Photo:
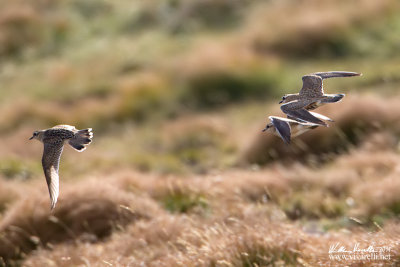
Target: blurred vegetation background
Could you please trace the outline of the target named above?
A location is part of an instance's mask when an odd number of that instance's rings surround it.
[[[345,70],[362,72],[364,77],[356,79],[334,79],[326,82],[327,92],[344,92],[350,95],[368,91],[381,96],[396,94],[399,81],[399,37],[400,23],[397,1],[323,1],[239,1],[235,0],[147,1],[17,1],[0,1],[0,83],[2,87],[0,98],[0,134],[8,136],[19,131],[46,128],[60,123],[94,128],[96,133],[96,156],[106,155],[104,165],[111,161],[145,170],[167,172],[196,171],[232,166],[244,145],[241,139],[251,139],[266,121],[267,115],[278,112],[277,102],[282,94],[298,91],[301,86],[301,76],[314,71]],[[8,141],[2,156],[7,162],[12,157],[10,168],[17,168],[19,155]],[[192,122],[194,117],[202,123]]]
[[[58,124],[70,124],[80,128],[93,127],[95,140],[84,153],[78,155],[70,149],[65,150],[60,168],[61,183],[74,183],[93,175],[106,176],[122,169],[152,175],[186,177],[228,171],[275,170],[291,164],[306,169],[304,177],[314,177],[313,169],[327,179],[323,184],[309,181],[307,190],[296,184],[294,177],[287,186],[294,190],[288,195],[268,195],[290,220],[328,219],[323,225],[329,229],[347,226],[340,217],[361,214],[369,228],[374,221],[398,218],[400,201],[394,192],[392,198],[374,208],[366,204],[356,209],[348,203],[369,194],[352,191],[357,183],[345,184],[342,178],[331,176],[340,166],[344,173],[354,171],[363,177],[366,166],[376,166],[376,180],[381,172],[391,174],[397,169],[400,132],[400,107],[399,103],[400,69],[400,3],[395,0],[368,1],[268,0],[150,0],[142,1],[114,0],[36,0],[0,0],[0,176],[3,182],[42,184],[41,192],[46,192],[40,161],[42,147],[39,143],[27,141],[33,130],[49,128]],[[270,133],[261,133],[269,115],[281,115],[278,103],[283,94],[297,92],[301,87],[301,76],[308,73],[332,70],[363,72],[362,78],[331,79],[324,82],[327,93],[347,93],[342,103],[318,110],[337,121],[326,129],[318,129],[298,138],[290,148]],[[212,213],[212,205],[205,192],[192,192],[179,188],[151,197],[169,212],[187,213],[194,209],[194,214]],[[8,193],[0,197],[0,219],[22,197],[7,188]],[[316,208],[322,187],[329,199]],[[390,159],[384,162],[377,160],[377,151]],[[342,181],[338,190],[329,179]],[[354,165],[343,163],[354,156]],[[255,199],[250,197],[251,203],[260,201],[257,193]],[[357,157],[368,157],[365,162]]]

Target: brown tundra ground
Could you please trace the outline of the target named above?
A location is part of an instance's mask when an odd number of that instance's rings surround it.
[[[0,266],[400,266],[400,67],[399,63],[400,7],[398,1],[295,1],[227,0],[145,1],[0,1]],[[361,72],[363,77],[330,79],[325,81],[326,93],[347,93],[342,102],[321,107],[317,111],[335,120],[329,127],[320,127],[296,138],[289,147],[269,132],[261,133],[270,115],[282,116],[278,103],[283,94],[296,92],[301,86],[301,76],[309,72],[343,70]],[[28,140],[34,130],[52,127],[57,124],[70,124],[80,128],[93,127],[93,143],[82,154],[65,147],[60,166],[60,196],[56,208],[51,212],[48,193],[41,165],[42,143]]]

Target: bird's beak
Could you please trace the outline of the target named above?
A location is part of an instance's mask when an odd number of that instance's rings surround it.
[[[28,139],[31,140],[35,137],[33,136]]]
[[[283,103],[283,101],[282,99],[279,103],[279,104]]]

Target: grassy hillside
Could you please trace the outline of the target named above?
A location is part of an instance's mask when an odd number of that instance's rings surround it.
[[[0,266],[305,266],[332,265],[373,266],[400,263],[400,182],[399,177],[400,87],[400,4],[394,0],[321,1],[201,0],[148,1],[0,0],[0,219]],[[283,94],[299,91],[303,74],[331,70],[361,71],[363,77],[330,79],[324,82],[325,91],[347,93],[343,101],[317,110],[335,120],[327,129],[321,127],[293,140],[290,147],[270,133],[261,133],[269,115],[282,116],[278,103]],[[70,124],[80,128],[93,127],[94,141],[83,154],[65,147],[60,168],[60,198],[55,210],[50,213],[48,195],[40,159],[43,146],[38,142],[28,140],[34,130],[52,127],[57,124]],[[390,247],[390,259],[385,261],[347,260],[342,262],[329,258],[329,247],[337,243],[349,248],[358,243],[361,249],[372,245]]]

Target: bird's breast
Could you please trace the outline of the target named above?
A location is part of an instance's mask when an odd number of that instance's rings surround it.
[[[291,133],[292,137],[295,137],[300,135],[308,131],[309,129],[310,131],[310,127],[308,126],[303,125],[299,124],[297,124],[291,127],[292,128],[292,132]]]

